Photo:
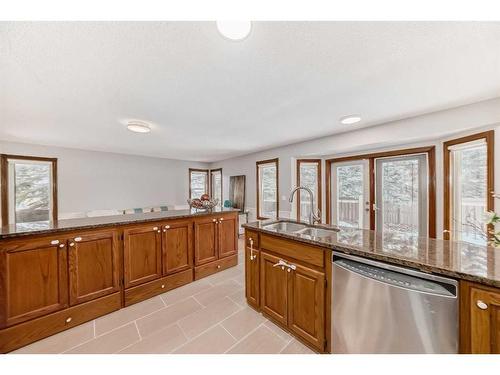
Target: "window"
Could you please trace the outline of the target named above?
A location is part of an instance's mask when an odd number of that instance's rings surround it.
[[[217,208],[221,208],[223,207],[222,196],[222,169],[220,168],[218,169],[214,169],[210,171],[211,189],[211,190],[210,194],[212,199],[217,199],[218,203]]]
[[[459,241],[464,241],[483,245],[487,244],[486,227],[483,222],[483,212],[493,210],[493,198],[490,194],[493,190],[493,154],[494,130],[449,141],[444,143],[444,168],[445,172],[444,203],[444,238]]]
[[[311,209],[309,195],[305,191],[301,190],[297,198],[297,218],[302,221],[308,221],[311,210],[312,209],[318,212],[321,210],[321,159],[297,159],[297,186],[302,186],[310,188],[314,195],[314,206]]]
[[[2,185],[1,189],[2,203],[2,223],[16,224],[34,222],[57,220],[57,159],[51,158],[30,157],[13,155],[1,155],[1,175]]]
[[[278,199],[279,195],[279,159],[273,159],[271,160],[259,161],[256,163],[257,195],[257,219],[278,218],[279,214],[279,203]]]
[[[190,199],[201,198],[202,195],[209,193],[209,187],[208,183],[209,177],[209,171],[202,169],[189,169],[189,173],[190,185],[189,195]]]
[[[217,207],[222,208],[222,168],[210,170],[208,169],[189,169],[189,178],[190,186],[189,195],[190,199],[200,198],[204,194],[208,194],[213,199],[218,199],[219,201]]]

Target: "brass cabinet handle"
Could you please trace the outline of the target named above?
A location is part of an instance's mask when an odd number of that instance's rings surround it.
[[[75,245],[74,242],[70,242],[69,245],[71,247],[73,247]]]
[[[481,300],[477,300],[476,304],[479,309],[484,310],[488,309],[488,305],[484,302]]]
[[[221,267],[221,265],[217,265],[217,269],[220,269]]]
[[[161,288],[164,289],[165,287],[164,283],[163,285],[162,283]]]
[[[69,318],[66,318],[65,322],[68,323],[70,323],[72,321],[72,317],[67,317]]]
[[[78,237],[74,238],[75,243],[76,242],[78,242],[82,241],[82,237]]]
[[[170,229],[170,225],[167,225],[163,228],[166,229]]]
[[[58,240],[53,240],[49,243],[52,245],[56,245],[59,244],[60,241]]]
[[[157,231],[158,229],[158,228],[156,225],[154,228],[153,226],[153,231]]]
[[[225,219],[223,218],[221,218],[218,220],[222,221]]]
[[[65,246],[62,242],[59,246],[59,248],[64,248]]]
[[[249,238],[250,246],[250,259],[251,261],[255,260],[257,256],[255,255],[254,254],[253,243],[253,239],[251,238]]]
[[[212,219],[213,222],[217,222],[216,221],[215,217],[214,219]]]

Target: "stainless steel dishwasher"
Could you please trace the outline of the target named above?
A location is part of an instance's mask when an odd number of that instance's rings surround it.
[[[331,339],[333,353],[458,353],[458,303],[457,284],[455,280],[424,273],[414,270],[340,253],[335,251],[332,256],[332,326]]]

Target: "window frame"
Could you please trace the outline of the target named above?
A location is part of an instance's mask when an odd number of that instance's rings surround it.
[[[203,172],[206,174],[205,193],[203,194],[210,194],[210,169],[193,168],[189,168],[188,178],[189,188],[189,199],[193,199],[192,196],[192,187],[191,183],[192,179],[192,173],[195,172]]]
[[[452,176],[451,159],[451,153],[450,146],[453,146],[478,140],[485,139],[487,150],[487,210],[489,211],[494,210],[494,198],[492,194],[494,191],[494,141],[495,131],[492,130],[481,132],[458,138],[448,140],[443,143],[443,168],[444,172],[443,201],[443,239],[449,240],[451,236],[451,232],[452,228],[451,223],[452,216],[451,212],[452,206],[451,192],[452,192],[451,180]],[[490,225],[487,230],[492,229]]]
[[[279,158],[272,159],[262,160],[256,162],[256,189],[257,219],[260,220],[270,219],[262,216],[260,212],[260,185],[259,166],[265,164],[270,164],[274,163],[276,167],[276,215],[275,219],[279,219],[279,196],[280,198],[279,191]]]
[[[301,164],[317,164],[317,174],[316,181],[318,188],[318,195],[316,198],[316,210],[322,210],[322,188],[321,184],[322,180],[322,159],[296,159],[296,187],[301,186],[300,178],[301,176],[300,169],[301,171]],[[298,191],[296,206],[296,216],[297,220],[300,220],[301,214],[300,206],[301,204],[301,195]],[[319,216],[322,217],[322,215]]]
[[[9,221],[9,168],[8,166],[9,160],[20,160],[38,162],[47,162],[51,164],[52,171],[51,175],[52,179],[51,204],[51,216],[50,221],[58,221],[58,197],[57,174],[57,158],[42,157],[10,154],[0,154],[0,185],[1,207],[1,219],[2,225],[7,225],[11,224]]]
[[[375,200],[375,159],[387,157],[399,156],[415,154],[427,154],[428,170],[428,234],[429,238],[436,238],[436,165],[435,146],[428,146],[426,147],[421,147],[371,153],[335,158],[325,160],[325,165],[326,171],[325,176],[326,196],[326,223],[331,224],[332,213],[331,202],[331,167],[333,163],[363,159],[367,159],[369,163],[370,189],[370,229],[375,231],[375,212],[374,208]]]

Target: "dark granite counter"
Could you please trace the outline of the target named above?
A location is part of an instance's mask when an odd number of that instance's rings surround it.
[[[0,232],[0,240],[4,239],[20,237],[29,235],[48,234],[58,232],[79,230],[94,229],[104,227],[117,226],[131,224],[136,224],[166,220],[203,216],[221,213],[239,212],[239,210],[233,209],[216,209],[209,211],[183,210],[177,210],[135,214],[128,214],[112,216],[92,217],[86,218],[70,219],[46,222],[36,222],[2,226]]]
[[[313,237],[301,234],[292,234],[274,229],[267,229],[263,226],[272,222],[268,221],[243,224],[245,228],[327,248],[338,251],[385,262],[415,268],[425,272],[433,273],[476,282],[497,287],[500,287],[500,249],[491,247],[474,245],[469,243],[440,240],[414,236],[403,233],[391,232],[377,232],[368,230],[340,227],[338,232],[332,232],[331,236],[319,237]]]

